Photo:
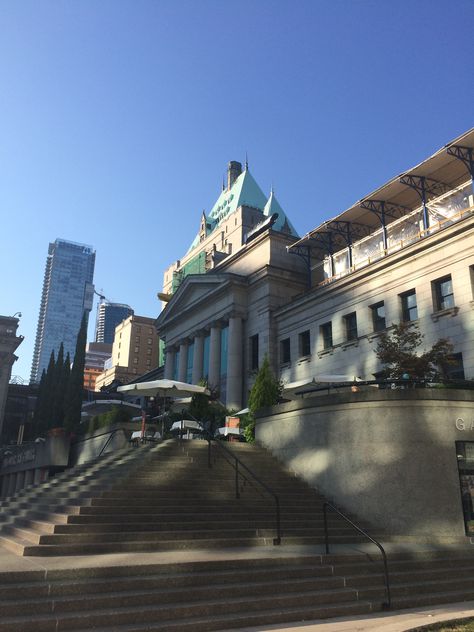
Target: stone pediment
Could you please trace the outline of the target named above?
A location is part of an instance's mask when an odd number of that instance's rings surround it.
[[[208,274],[206,275],[191,275],[185,278],[171,299],[158,317],[156,323],[158,328],[191,310],[196,310],[214,300],[216,295],[228,290],[229,287],[237,283],[240,285],[246,282],[244,278],[237,275],[229,274]]]

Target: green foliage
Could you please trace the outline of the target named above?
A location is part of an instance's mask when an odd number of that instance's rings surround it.
[[[131,414],[125,407],[118,405],[114,405],[110,411],[92,417],[89,421],[87,431],[91,434],[95,432],[96,430],[113,425],[118,425],[122,423],[128,423],[131,419]]]
[[[390,332],[381,334],[375,353],[384,366],[384,374],[387,378],[400,379],[407,375],[413,379],[423,379],[434,380],[446,376],[447,369],[453,362],[451,358],[453,351],[453,345],[446,339],[440,339],[429,350],[422,353],[416,351],[422,343],[424,336],[420,333],[416,324],[403,322],[397,325],[393,325]]]
[[[81,418],[81,413],[83,397],[84,372],[85,360],[85,352],[87,337],[87,321],[85,313],[82,319],[81,326],[77,337],[74,360],[68,382],[68,386],[66,392],[66,396],[64,420],[64,427],[71,432],[79,429]]]
[[[255,431],[255,413],[261,408],[277,404],[281,395],[282,389],[281,381],[276,378],[273,373],[267,356],[265,356],[263,363],[257,374],[256,379],[249,395],[248,405],[250,412],[245,421],[244,430],[244,436],[248,442],[254,441]]]

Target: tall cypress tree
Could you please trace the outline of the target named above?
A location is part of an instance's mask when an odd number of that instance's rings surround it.
[[[78,428],[80,423],[84,384],[85,351],[87,338],[87,321],[85,313],[82,319],[81,326],[77,337],[74,360],[69,379],[68,386],[66,393],[64,427],[71,432]]]
[[[69,371],[66,376],[65,370],[64,357],[64,346],[62,342],[59,350],[55,368],[54,368],[53,401],[52,414],[51,412],[52,423],[54,427],[60,427],[64,425],[64,399],[69,377]]]
[[[35,404],[34,419],[34,432],[38,435],[43,434],[46,429],[46,422],[44,418],[44,412],[43,407],[46,376],[46,371],[47,370],[43,369],[39,385],[37,397]]]
[[[41,407],[42,413],[41,415],[45,425],[45,428],[49,428],[54,427],[52,417],[54,393],[54,388],[55,368],[56,364],[55,360],[54,349],[51,354],[46,373],[44,385],[44,390],[42,396]]]

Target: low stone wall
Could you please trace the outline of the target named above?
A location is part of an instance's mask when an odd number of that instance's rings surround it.
[[[256,423],[256,439],[312,486],[318,489],[339,507],[357,516],[364,522],[384,528],[391,534],[406,534],[456,537],[465,535],[455,441],[474,441],[474,392],[445,389],[371,390],[367,391],[307,398],[262,410]]]

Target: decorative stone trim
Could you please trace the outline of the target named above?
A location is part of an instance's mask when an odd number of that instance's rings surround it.
[[[351,347],[358,347],[359,345],[359,339],[355,339],[353,340],[347,341],[343,343],[340,345],[343,351],[344,351]]]
[[[299,358],[297,363],[298,365],[306,363],[311,361],[311,355],[307,355],[309,356],[304,356]]]
[[[334,352],[335,347],[329,347],[331,348],[324,349],[318,352],[318,357],[320,358],[327,355],[332,355]]]
[[[431,318],[434,322],[438,322],[439,319],[445,316],[449,316],[453,317],[457,315],[459,311],[460,307],[455,306],[454,307],[443,310],[438,311],[431,314]]]

